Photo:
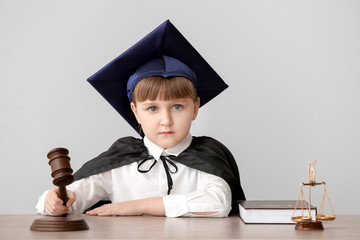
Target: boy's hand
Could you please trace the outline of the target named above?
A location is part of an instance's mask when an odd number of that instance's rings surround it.
[[[48,191],[45,201],[45,206],[46,210],[55,215],[62,215],[69,212],[68,208],[74,203],[76,196],[74,192],[67,190],[67,194],[68,200],[65,207],[65,205],[63,205],[63,201],[59,198],[59,189],[60,188],[56,187]]]

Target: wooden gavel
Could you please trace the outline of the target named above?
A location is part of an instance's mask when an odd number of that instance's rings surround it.
[[[59,187],[59,197],[63,202],[65,206],[68,200],[68,199],[66,191],[66,186],[70,184],[74,181],[74,178],[72,174],[73,170],[71,169],[70,162],[70,157],[68,156],[69,152],[67,149],[63,148],[55,148],[48,153],[47,156],[49,160],[49,164],[51,167],[52,172],[51,176],[55,179],[53,179],[53,184]]]
[[[66,186],[70,184],[75,180],[72,174],[73,170],[71,169],[70,162],[69,151],[64,148],[56,148],[52,150],[47,154],[52,172],[51,176],[53,177],[53,184],[59,187],[59,197],[63,202],[65,206],[68,200],[66,190]],[[30,227],[30,230],[35,231],[55,232],[60,231],[71,231],[88,230],[89,228],[87,224],[84,219],[69,215],[65,214],[60,217],[47,217],[39,218],[35,219]]]

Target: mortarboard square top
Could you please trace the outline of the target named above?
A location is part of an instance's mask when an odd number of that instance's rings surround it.
[[[167,20],[126,51],[105,66],[93,75],[88,78],[89,83],[111,104],[136,131],[139,129],[138,124],[130,108],[130,102],[132,98],[132,91],[138,81],[145,77],[156,76],[170,77],[175,76],[182,76],[187,78],[194,83],[202,106],[222,92],[228,86],[206,61],[175,27],[169,20]],[[164,64],[158,64],[160,60]],[[154,66],[154,70],[149,68]]]

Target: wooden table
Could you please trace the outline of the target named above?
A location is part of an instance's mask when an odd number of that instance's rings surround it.
[[[152,239],[344,239],[360,239],[360,215],[346,216],[337,216],[336,220],[332,222],[323,222],[325,230],[321,231],[298,231],[294,230],[294,225],[288,224],[244,224],[238,216],[232,216],[228,218],[172,218],[145,216],[139,217],[99,217],[83,216],[90,228],[89,230],[74,232],[40,232],[30,231],[29,227],[38,215],[0,215],[0,239],[5,240],[9,239],[13,240],[24,239],[145,239],[143,238]]]

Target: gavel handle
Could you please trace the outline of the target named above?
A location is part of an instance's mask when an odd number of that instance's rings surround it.
[[[64,186],[59,186],[59,198],[63,201],[63,205],[67,206],[66,205],[66,204],[68,200],[67,194],[66,191],[66,187]],[[64,214],[60,216],[65,217],[67,216],[67,213]]]
[[[64,186],[59,186],[59,198],[63,201],[63,205],[67,205],[66,204],[68,200],[66,189],[66,187]]]

